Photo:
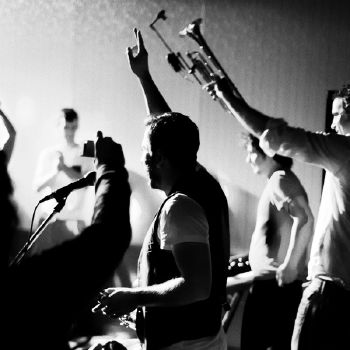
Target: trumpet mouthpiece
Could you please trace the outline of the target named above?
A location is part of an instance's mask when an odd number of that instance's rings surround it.
[[[166,20],[167,18],[165,14],[165,10],[162,10],[158,13],[157,18],[159,19]]]
[[[167,18],[165,14],[165,10],[161,10],[161,12],[160,10],[156,17],[150,25],[151,27],[160,19],[164,20],[164,22]]]

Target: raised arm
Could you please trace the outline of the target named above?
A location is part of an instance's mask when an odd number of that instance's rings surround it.
[[[0,110],[0,114],[3,120],[3,122],[9,135],[9,137],[3,147],[3,151],[5,152],[7,160],[7,162],[9,162],[12,155],[13,150],[15,142],[16,135],[16,131],[14,127],[8,118],[5,114],[1,108]]]
[[[207,86],[208,90],[215,89],[215,94],[222,99],[225,103],[229,110],[234,116],[242,125],[245,129],[257,137],[260,137],[266,128],[267,122],[271,118],[256,110],[251,107],[243,100],[235,96],[233,92],[227,87],[224,80],[218,80],[215,86]]]
[[[142,36],[140,31],[135,28],[134,32],[136,39],[136,46],[127,48],[127,55],[130,67],[132,71],[138,78],[143,91],[146,107],[147,113],[156,115],[172,111],[168,105],[163,96],[154,82],[149,70],[148,59],[148,53],[144,45]]]
[[[100,289],[104,287],[113,275],[130,243],[131,231],[129,214],[130,188],[121,145],[114,143],[112,139],[101,136],[96,144],[96,199],[92,224],[76,237],[44,252],[39,255],[32,256],[22,262],[21,266],[14,266],[9,278],[9,283],[5,283],[8,303],[11,307],[7,309],[6,318],[8,330],[13,332],[5,335],[11,340],[18,329],[18,315],[23,314],[23,322],[26,326],[21,328],[21,338],[16,342],[24,346],[15,348],[28,348],[45,349],[51,340],[55,338],[55,348],[68,348],[61,345],[62,341],[68,342],[66,336],[70,331],[71,325],[82,310],[90,309],[90,304]]]

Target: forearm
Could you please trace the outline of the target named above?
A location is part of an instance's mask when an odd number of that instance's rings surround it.
[[[73,180],[77,180],[77,179],[81,178],[82,174],[74,169],[75,168],[69,167],[64,164],[61,169],[69,178]]]
[[[144,97],[147,113],[151,115],[154,114],[156,115],[168,112],[172,111],[171,110],[158,88],[154,82],[152,77],[149,72],[148,72],[143,74],[143,75],[139,77],[139,81],[143,91]]]
[[[247,104],[242,100],[237,98],[230,94],[224,94],[222,97],[229,110],[241,125],[249,132],[258,137],[261,135],[266,128],[267,121],[271,118],[254,109]]]
[[[173,307],[185,305],[203,300],[209,297],[209,293],[203,293],[199,287],[193,283],[186,282],[184,278],[180,277],[169,280],[163,283],[142,288],[137,288],[131,289],[131,293],[135,293],[139,306]]]
[[[14,127],[10,121],[0,108],[0,115],[2,116],[5,127],[9,135],[8,139],[5,144],[4,143],[3,149],[6,155],[7,159],[7,161],[9,161],[12,155],[13,150],[15,142],[16,135],[16,131]]]
[[[2,110],[0,108],[0,115],[2,116],[4,124],[9,134],[12,135],[16,133],[16,131],[14,127],[8,118]]]
[[[288,248],[287,253],[284,260],[284,265],[289,266],[296,270],[299,265],[305,258],[305,253],[308,247],[311,238],[313,226],[313,221],[311,217],[307,217],[302,219],[295,218],[292,226],[290,240]]]
[[[94,211],[92,221],[94,223],[104,223],[102,224],[110,223],[117,226],[123,223],[123,227],[130,225],[129,214],[130,197],[131,192],[128,180],[128,174],[126,169],[121,166],[116,167],[114,166],[102,165],[97,168],[97,173],[96,177],[95,192],[96,190]],[[116,223],[116,214],[121,222]]]
[[[41,176],[37,177],[37,181],[36,179],[34,185],[36,191],[39,192],[40,192],[47,187],[51,187],[57,175],[57,171],[53,171],[45,176]]]

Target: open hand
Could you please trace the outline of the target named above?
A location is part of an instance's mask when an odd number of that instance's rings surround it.
[[[148,54],[146,48],[145,50],[143,39],[141,33],[138,29],[134,28],[134,32],[136,40],[136,46],[127,48],[127,54],[130,67],[132,71],[136,76],[140,77],[145,74],[149,74],[148,59]]]

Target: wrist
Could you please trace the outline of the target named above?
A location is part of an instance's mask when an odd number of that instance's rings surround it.
[[[142,82],[141,83],[144,81],[148,81],[153,79],[152,78],[149,70],[147,70],[145,71],[139,72],[137,75],[138,79]]]

